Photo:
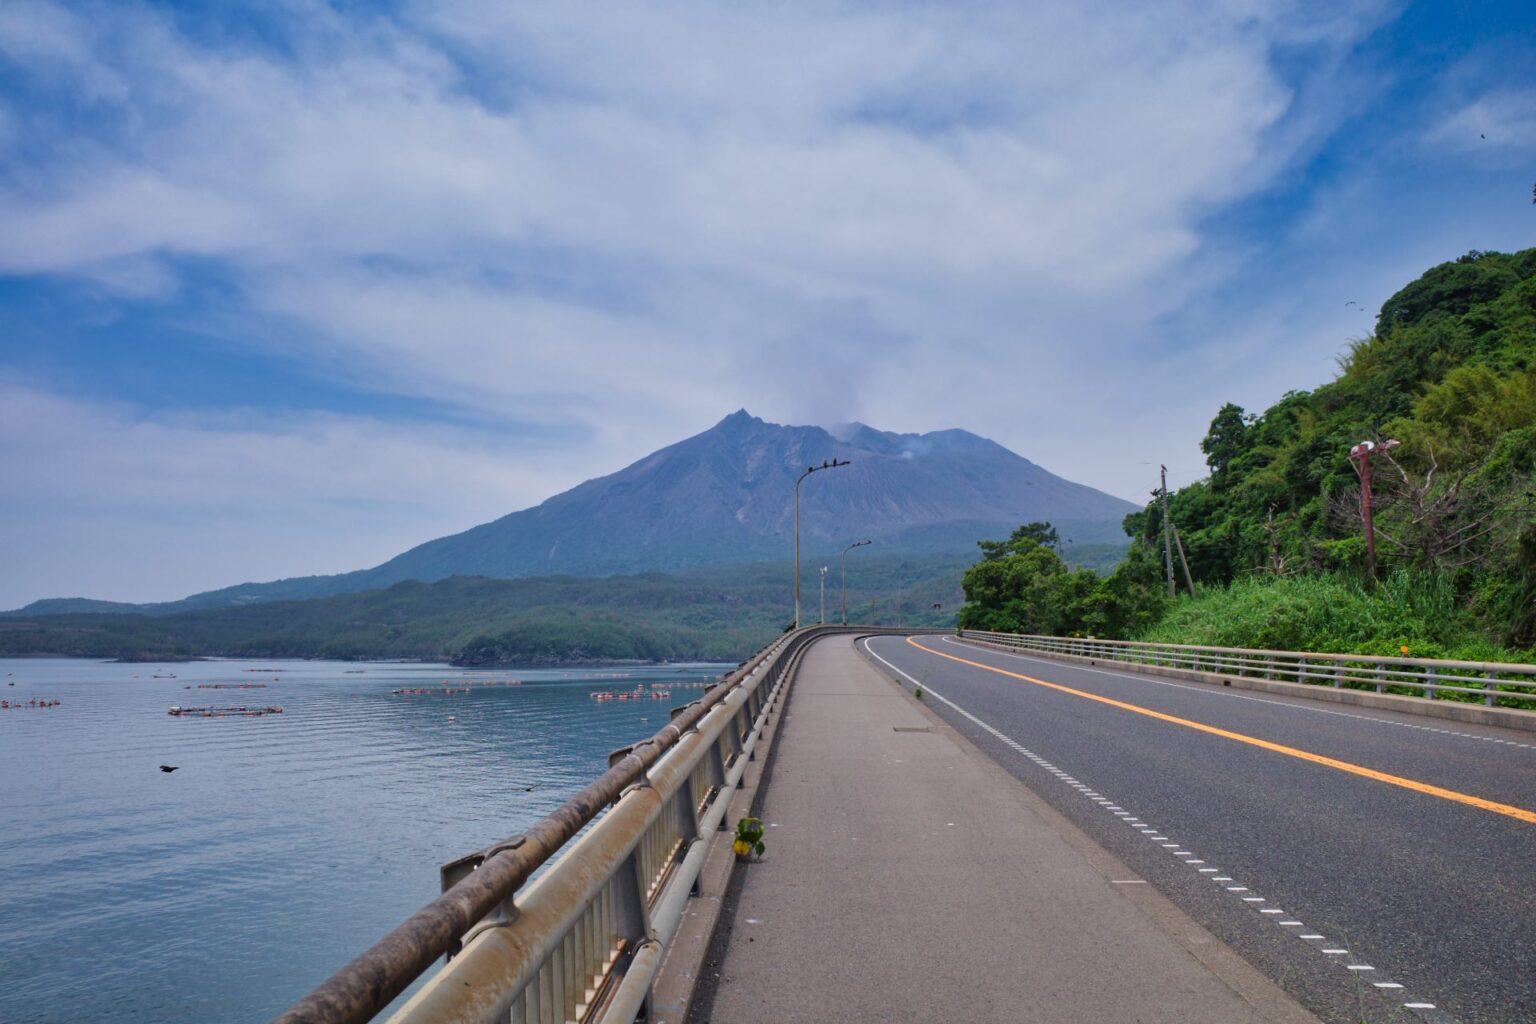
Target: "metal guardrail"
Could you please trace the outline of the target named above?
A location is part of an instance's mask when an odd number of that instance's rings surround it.
[[[817,625],[783,635],[694,702],[674,710],[671,722],[651,738],[610,755],[610,769],[527,832],[442,866],[444,893],[276,1019],[276,1024],[358,1024],[371,1019],[444,955],[451,959],[391,1017],[391,1023],[494,1021],[533,1024],[597,1021],[630,1024],[646,1006],[654,978],[715,836],[755,748],[762,726],[810,642],[831,634],[911,631]],[[524,891],[519,888],[545,864],[549,865]]]
[[[1020,649],[1137,664],[1353,689],[1364,689],[1434,699],[1440,694],[1480,695],[1487,706],[1532,707],[1536,696],[1536,665],[1411,658],[1404,657],[1232,648],[1018,634],[965,630],[959,636]]]

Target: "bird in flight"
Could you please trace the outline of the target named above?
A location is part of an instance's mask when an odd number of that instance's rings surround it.
[[[175,766],[162,764],[159,767],[163,773],[170,773],[178,770],[179,766]]]

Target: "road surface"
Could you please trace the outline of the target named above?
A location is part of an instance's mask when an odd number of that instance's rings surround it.
[[[1489,1023],[1536,1022],[1536,734],[1252,693],[998,651],[947,636],[869,638],[859,645],[906,688],[924,687],[925,703],[1021,781],[1323,1020]]]

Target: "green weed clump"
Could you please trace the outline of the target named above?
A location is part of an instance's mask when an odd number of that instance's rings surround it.
[[[1435,574],[1401,571],[1371,586],[1351,576],[1245,577],[1225,587],[1205,587],[1195,598],[1180,598],[1159,621],[1136,638],[1151,642],[1307,652],[1403,656],[1416,658],[1503,663],[1536,664],[1536,650],[1520,650],[1500,645],[1481,631],[1475,617],[1459,604],[1451,582]],[[1441,699],[1481,700],[1477,694],[1439,693]],[[1511,706],[1529,706],[1529,702],[1500,699]]]
[[[1148,641],[1286,650],[1343,653],[1397,654],[1406,645],[1414,657],[1461,657],[1449,651],[1474,647],[1482,652],[1491,646],[1458,610],[1456,595],[1448,582],[1434,574],[1397,572],[1371,589],[1349,576],[1326,574],[1286,577],[1253,576],[1237,580],[1225,587],[1207,587],[1195,598],[1176,601],[1164,617],[1138,637]]]

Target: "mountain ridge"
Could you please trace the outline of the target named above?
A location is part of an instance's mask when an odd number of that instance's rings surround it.
[[[341,574],[239,584],[153,605],[122,605],[85,599],[45,599],[8,614],[43,614],[46,610],[164,614],[198,608],[228,607],[263,601],[301,599],[377,589],[408,580],[430,582],[462,574],[514,579],[563,574],[598,576],[752,563],[783,556],[793,536],[793,487],[803,468],[833,458],[850,460],[850,466],[806,482],[802,494],[802,545],[835,551],[851,540],[869,538],[895,552],[972,552],[977,539],[1004,534],[1023,521],[1050,520],[1067,536],[1083,542],[1118,541],[1120,520],[1138,506],[1055,475],[989,439],[957,428],[917,434],[884,432],[857,421],[834,428],[771,424],[740,408],[706,430],[660,449],[611,474],[589,479],[540,503],[452,535],[431,539],[371,568]]]

